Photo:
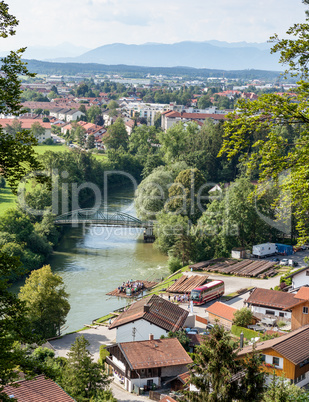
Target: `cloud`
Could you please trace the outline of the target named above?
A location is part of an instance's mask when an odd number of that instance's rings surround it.
[[[65,41],[90,48],[114,42],[135,43],[155,42],[170,43],[188,40],[201,41],[214,39],[232,42],[238,41],[257,42],[264,42],[275,32],[282,36],[292,23],[305,21],[305,8],[300,0],[257,0],[253,2],[246,0],[217,0],[215,2],[208,0],[58,0],[14,0],[10,6],[10,10],[20,21],[16,37],[1,41],[1,48],[5,49],[19,46],[44,45],[53,46]]]

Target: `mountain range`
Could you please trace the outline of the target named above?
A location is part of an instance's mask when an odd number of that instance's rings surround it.
[[[214,40],[199,42],[186,41],[172,44],[152,43],[148,43],[137,45],[133,44],[115,43],[101,46],[90,50],[84,47],[78,46],[65,42],[56,46],[29,46],[26,51],[23,57],[27,59],[32,59],[57,63],[93,63],[109,65],[121,65],[151,67],[184,67],[231,70],[242,70],[249,69],[275,71],[282,70],[282,66],[278,63],[279,57],[278,55],[270,53],[271,44],[267,43],[258,43],[236,42],[232,43]],[[0,52],[0,57],[4,56],[6,52]]]
[[[282,70],[282,67],[278,64],[279,56],[270,54],[271,45],[268,43],[250,43],[244,42],[230,43],[213,40],[204,42],[181,42],[172,44],[152,43],[146,43],[140,45],[117,43],[101,46],[74,57],[48,58],[47,61],[60,62],[93,63],[118,65],[120,64],[155,67],[169,67],[184,66],[198,68],[217,69],[234,70],[253,69],[270,70],[275,71]]]

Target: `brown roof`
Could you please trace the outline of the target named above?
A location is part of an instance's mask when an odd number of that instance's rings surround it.
[[[300,363],[309,358],[309,325],[300,328],[285,335],[283,335],[278,338],[276,338],[255,344],[255,350],[261,352],[266,349],[271,348],[296,365],[300,364]],[[239,356],[247,354],[252,352],[252,346],[247,346],[241,350],[238,354]]]
[[[160,402],[177,402],[176,400],[169,396],[166,396],[162,399],[160,399]]]
[[[301,287],[297,293],[296,292],[295,298],[305,300],[309,300],[309,287],[302,287],[302,289]]]
[[[162,367],[182,365],[193,363],[191,359],[180,343],[177,338],[167,338],[165,339],[151,340],[143,341],[120,343],[119,347],[132,370],[147,368]]]
[[[204,311],[206,311],[219,317],[223,318],[227,320],[232,321],[234,317],[234,313],[238,310],[237,309],[223,303],[219,302],[216,302],[213,304]]]
[[[19,381],[14,384],[18,384],[18,387],[7,385],[9,386],[5,386],[3,392],[10,396],[14,396],[18,402],[70,402],[74,401],[62,388],[50,379],[45,378],[43,374],[31,380],[25,380]]]
[[[110,329],[119,327],[120,326],[139,319],[143,319],[164,329],[167,331],[177,331],[183,326],[189,313],[177,305],[156,295],[153,295],[136,302],[130,306],[128,310],[123,313],[116,318],[110,327]]]
[[[294,305],[298,300],[295,299],[294,294],[277,291],[268,289],[256,288],[246,301],[246,303],[256,305],[267,306],[280,309],[288,309]]]

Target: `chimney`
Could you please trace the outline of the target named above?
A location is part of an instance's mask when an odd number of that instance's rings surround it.
[[[149,334],[149,339],[150,341],[154,340],[154,335],[153,334]]]
[[[242,349],[244,346],[244,334],[245,333],[241,332],[240,337],[240,348]]]
[[[150,306],[146,304],[145,306],[144,304],[144,311],[145,313],[149,313],[150,311]]]

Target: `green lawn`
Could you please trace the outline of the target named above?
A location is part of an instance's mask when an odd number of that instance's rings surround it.
[[[40,155],[45,153],[46,151],[59,152],[63,152],[69,149],[66,145],[62,144],[58,144],[60,145],[41,145],[33,146],[34,151],[38,154]]]
[[[16,197],[12,192],[10,188],[7,187],[5,188],[0,189],[0,216],[4,214],[7,209],[8,211],[8,209],[16,206]]]
[[[107,159],[107,155],[105,154],[94,153],[91,155],[93,155],[95,159],[103,161],[101,160],[103,160]]]

